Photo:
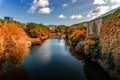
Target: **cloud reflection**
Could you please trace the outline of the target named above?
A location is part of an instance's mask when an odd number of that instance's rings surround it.
[[[62,39],[59,41],[59,45],[62,52],[61,52],[65,57],[68,53],[68,51],[66,51],[66,47],[64,39]]]
[[[43,46],[39,46],[41,47],[37,49],[35,54],[37,55],[35,55],[37,60],[38,61],[41,63],[48,63],[50,61],[51,57],[51,51],[50,47],[52,46],[49,45],[49,41],[46,41],[46,42],[41,45]]]

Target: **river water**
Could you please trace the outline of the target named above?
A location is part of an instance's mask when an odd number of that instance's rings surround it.
[[[28,55],[24,60],[23,64],[18,68],[13,71],[14,72],[7,73],[7,77],[6,75],[1,78],[0,80],[18,80],[110,80],[110,78],[108,74],[99,66],[97,64],[90,61],[80,59],[80,56],[76,54],[70,52],[69,48],[70,47],[66,45],[64,39],[52,38],[54,39],[49,39],[44,42],[41,46],[39,46],[32,48]]]
[[[84,63],[83,65],[82,61],[79,61],[73,57],[71,55],[69,51],[69,47],[65,45],[65,41],[62,39],[48,39],[50,40],[46,40],[42,45],[32,49],[30,52],[28,57],[26,57],[25,62],[23,64],[24,68],[28,71],[29,74],[31,79],[34,80],[85,80],[85,76],[83,67]]]

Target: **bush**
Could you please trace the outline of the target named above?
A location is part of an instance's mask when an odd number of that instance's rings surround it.
[[[44,25],[40,24],[32,23],[28,23],[26,26],[26,31],[29,37],[30,36],[32,38],[41,38],[41,37],[46,35],[50,35],[50,31],[48,27]]]
[[[27,54],[28,49],[29,50],[28,48],[29,44],[28,46],[29,39],[26,34],[24,30],[24,26],[22,24],[15,21],[0,20],[0,62],[2,62],[1,64],[5,62],[9,62],[7,63],[11,64],[15,66],[17,64],[21,63],[24,58]]]

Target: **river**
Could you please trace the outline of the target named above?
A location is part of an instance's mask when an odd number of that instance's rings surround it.
[[[46,40],[41,46],[39,46],[32,48],[28,55],[24,60],[23,64],[18,68],[13,71],[8,73],[4,76],[2,76],[0,80],[13,80],[13,79],[18,80],[18,79],[21,80],[110,80],[110,78],[108,74],[99,66],[94,62],[89,61],[80,59],[80,55],[79,57],[77,54],[71,53],[69,49],[70,47],[66,45],[64,39],[59,39],[55,37],[56,38]],[[78,58],[76,57],[78,56]],[[7,76],[7,79],[6,78]]]

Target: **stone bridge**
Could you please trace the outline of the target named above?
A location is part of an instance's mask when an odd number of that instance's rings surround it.
[[[87,27],[87,34],[89,35],[90,34],[94,34],[99,36],[100,34],[101,29],[102,25],[102,18],[98,18],[87,22],[88,26]]]

